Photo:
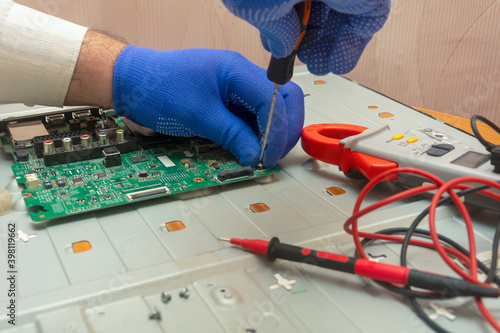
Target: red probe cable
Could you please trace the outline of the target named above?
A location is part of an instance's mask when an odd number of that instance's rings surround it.
[[[499,289],[477,280],[477,267],[476,252],[471,219],[465,206],[453,189],[469,189],[472,185],[466,185],[461,183],[482,183],[500,190],[500,184],[495,182],[475,177],[460,178],[446,183],[437,177],[420,169],[410,168],[396,168],[385,172],[372,179],[362,190],[354,207],[353,214],[344,224],[345,231],[352,235],[361,259],[303,248],[287,244],[280,243],[276,237],[269,241],[232,238],[218,238],[259,254],[266,255],[271,262],[278,258],[315,265],[326,268],[341,271],[395,284],[413,286],[429,290],[442,292],[448,288],[456,292],[450,296],[474,296],[479,309],[487,321],[500,333],[500,326],[486,308],[480,297],[499,297]],[[372,233],[359,232],[357,219],[374,210],[393,202],[421,193],[438,189],[432,200],[429,212],[429,225],[432,242],[416,239],[411,239],[409,244],[435,249],[452,268],[466,280],[463,280],[411,269],[401,266],[372,262],[368,260],[359,237],[374,239],[402,242],[405,237]],[[465,222],[469,239],[469,246],[470,258],[455,249],[441,245],[435,226],[435,212],[439,200],[444,192],[448,193],[458,208]],[[369,191],[379,182],[399,173],[413,173],[427,178],[435,183],[409,189],[386,198],[360,210],[361,204]],[[471,271],[470,275],[463,271],[450,259],[449,255],[458,258],[467,264]],[[500,195],[488,190],[483,190],[478,192],[500,201]]]
[[[345,231],[352,235],[361,259],[341,255],[308,249],[282,243],[275,237],[270,242],[258,239],[254,240],[233,238],[218,238],[232,244],[240,246],[258,254],[267,255],[269,260],[273,261],[278,258],[315,265],[395,284],[409,285],[429,290],[440,291],[450,287],[450,283],[459,283],[450,288],[459,292],[452,296],[474,296],[479,309],[487,321],[500,333],[500,326],[486,308],[480,297],[499,297],[499,289],[477,280],[477,262],[471,258],[475,258],[476,252],[473,234],[472,222],[465,206],[453,189],[471,189],[471,185],[460,184],[464,182],[481,183],[500,189],[500,184],[480,178],[470,177],[459,179],[446,183],[437,177],[420,169],[410,168],[397,168],[385,172],[372,179],[361,192],[354,207],[353,214],[344,224]],[[357,220],[362,216],[374,210],[393,202],[421,193],[438,189],[432,200],[429,212],[429,223],[432,242],[416,239],[411,239],[409,244],[435,249],[452,268],[466,280],[458,279],[412,269],[406,267],[368,261],[359,237],[400,242],[405,238],[398,236],[359,232]],[[440,199],[444,192],[448,193],[455,203],[464,219],[469,239],[469,246],[470,258],[453,248],[441,245],[435,227],[435,210]],[[379,182],[399,173],[413,173],[427,178],[436,183],[413,188],[391,196],[360,210],[361,204],[369,191]],[[464,261],[471,270],[471,275],[461,270],[450,259],[450,255]],[[483,190],[478,192],[500,201],[500,195],[489,190]]]
[[[447,296],[464,296],[499,297],[499,289],[475,284],[459,279],[413,269],[397,265],[375,262],[362,258],[359,259],[348,256],[313,250],[292,245],[281,243],[278,238],[274,237],[271,241],[242,239],[234,238],[218,238],[222,241],[226,241],[262,255],[267,255],[268,260],[273,261],[278,258],[296,262],[309,264],[333,270],[340,271],[352,274],[394,284],[418,287],[424,289],[443,293]]]
[[[438,189],[431,202],[431,207],[429,211],[429,224],[432,242],[411,239],[410,244],[414,245],[423,246],[437,250],[444,260],[449,264],[451,263],[450,267],[467,280],[478,285],[487,285],[477,279],[477,271],[476,252],[471,218],[464,204],[451,189],[467,189],[473,186],[460,183],[467,182],[480,183],[488,185],[495,188],[500,189],[500,184],[492,181],[476,177],[464,177],[445,183],[442,180],[431,174],[422,170],[413,168],[396,168],[385,172],[372,179],[362,190],[353,210],[353,215],[344,223],[344,230],[352,235],[358,251],[363,259],[366,255],[360,241],[360,237],[372,239],[377,239],[403,242],[403,237],[362,232],[358,231],[357,219],[364,215],[389,203],[397,201],[428,190]],[[466,225],[469,242],[469,247],[470,257],[466,257],[459,252],[453,249],[442,245],[437,234],[435,226],[435,211],[439,200],[445,191],[449,194],[458,208],[463,218]],[[397,173],[408,173],[417,174],[433,181],[436,185],[427,185],[413,188],[391,196],[360,210],[361,204],[369,191],[379,182]],[[495,329],[500,333],[500,326],[485,307],[480,298],[476,298],[476,302],[482,314]],[[461,259],[470,267],[471,275],[463,271],[449,258],[448,253]],[[500,201],[500,195],[488,190],[483,190],[478,192]]]

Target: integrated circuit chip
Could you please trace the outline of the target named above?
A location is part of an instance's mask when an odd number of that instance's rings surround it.
[[[107,174],[103,172],[98,172],[96,175],[98,179],[105,179],[107,178]]]
[[[76,177],[72,179],[73,184],[82,184],[84,182],[83,178],[79,177]]]
[[[219,181],[224,182],[228,180],[230,180],[243,177],[248,177],[253,176],[253,168],[252,168],[248,166],[244,167],[230,170],[227,170],[221,171],[217,173],[217,177]]]
[[[143,155],[138,155],[140,156],[134,156],[129,158],[130,162],[135,163],[133,164],[143,162],[149,161],[148,160],[147,156]]]

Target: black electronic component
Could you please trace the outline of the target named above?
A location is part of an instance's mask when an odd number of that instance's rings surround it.
[[[141,170],[138,172],[138,176],[141,177],[147,177],[148,175],[148,171],[146,170]]]
[[[58,187],[63,187],[67,184],[66,183],[63,177],[57,177],[56,179],[56,183]]]
[[[119,151],[115,146],[110,146],[112,147],[107,147],[103,149],[102,153],[104,156],[104,164],[106,168],[118,166],[122,166],[122,161],[120,152]]]
[[[94,116],[90,116],[86,118],[86,122],[85,123],[89,132],[91,132],[95,131],[96,125],[97,127],[98,118]]]
[[[81,184],[85,181],[82,180],[84,179],[80,177],[76,177],[72,179],[73,184]]]
[[[97,178],[100,179],[105,179],[107,178],[107,174],[103,172],[100,172],[96,174]]]
[[[79,120],[77,119],[71,119],[68,121],[69,129],[72,131],[76,131],[81,129],[81,125]]]
[[[44,188],[47,189],[51,189],[53,187],[51,181],[49,180],[44,180],[43,183]]]
[[[130,162],[135,163],[133,164],[138,163],[148,161],[148,158],[144,155],[140,155],[138,156],[134,156],[130,158],[129,157]]]
[[[152,163],[150,163],[149,166],[151,168],[155,168],[158,166],[156,164]]]
[[[253,176],[253,172],[254,172],[252,167],[247,166],[245,167],[230,170],[226,170],[218,172],[217,175],[218,180],[221,182],[238,178],[243,177],[249,177]]]
[[[153,176],[158,176],[159,174],[159,172],[157,171],[152,171],[151,174]]]
[[[29,156],[25,148],[21,147],[16,147],[14,153],[18,162],[24,162],[28,161],[29,157]]]
[[[206,153],[207,152],[214,148],[219,147],[219,145],[209,140],[200,138],[197,138],[190,141],[190,147],[198,154]]]
[[[491,154],[492,152],[491,156],[490,161],[494,168],[493,172],[496,173],[500,173],[500,145],[498,145],[492,149]]]

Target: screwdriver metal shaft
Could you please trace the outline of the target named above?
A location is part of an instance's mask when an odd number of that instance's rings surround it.
[[[311,0],[305,0],[305,1],[297,3],[294,7],[298,17],[300,26],[300,34],[297,42],[293,50],[288,56],[281,58],[277,58],[271,54],[270,62],[267,71],[267,76],[269,80],[275,84],[274,92],[272,98],[271,105],[266,128],[263,139],[259,161],[257,165],[258,168],[264,168],[263,159],[269,136],[270,129],[275,108],[276,100],[278,95],[279,85],[283,85],[290,81],[293,75],[294,64],[297,53],[302,40],[304,38],[311,10]]]
[[[258,168],[263,168],[264,167],[263,162],[263,158],[269,136],[270,129],[276,102],[279,88],[279,84],[275,84],[275,86],[271,103],[270,111],[268,117],[268,119],[264,135],[263,142],[261,147],[261,151],[259,161]]]

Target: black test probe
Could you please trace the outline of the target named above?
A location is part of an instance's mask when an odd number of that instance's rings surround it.
[[[390,264],[375,262],[365,259],[358,259],[348,256],[313,250],[292,245],[281,243],[277,237],[273,237],[270,241],[255,239],[219,238],[219,240],[243,247],[255,253],[266,255],[269,261],[274,261],[278,258],[317,266],[333,270],[340,271],[385,282],[420,288],[441,293],[447,297],[466,296],[499,298],[499,289],[477,284],[451,277]]]

